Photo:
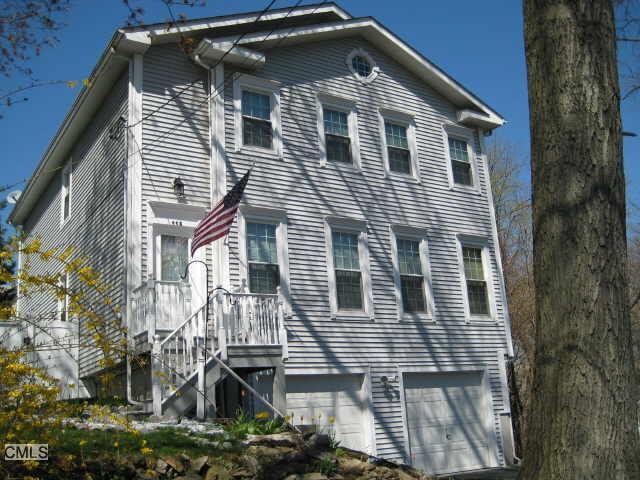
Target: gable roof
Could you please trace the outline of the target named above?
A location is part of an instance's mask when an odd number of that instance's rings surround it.
[[[492,129],[506,122],[498,113],[429,60],[407,44],[372,17],[355,18],[332,1],[295,7],[285,7],[264,12],[252,12],[191,20],[174,25],[162,23],[122,28],[116,31],[89,77],[89,86],[82,89],[48,147],[8,219],[10,223],[19,224],[23,223],[43,191],[66,159],[69,152],[117,79],[129,65],[129,56],[145,52],[151,45],[175,42],[184,35],[200,39],[215,39],[217,44],[238,41],[238,45],[268,47],[276,42],[282,45],[353,35],[360,35],[422,79],[464,112],[464,118],[483,128]]]

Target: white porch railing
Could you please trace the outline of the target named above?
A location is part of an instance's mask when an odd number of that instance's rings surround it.
[[[131,334],[134,338],[146,332],[149,343],[153,342],[156,331],[172,331],[181,324],[191,311],[190,290],[189,284],[184,282],[174,282],[150,280],[145,284],[134,290],[132,297],[132,320],[129,327]]]
[[[176,302],[190,302],[189,290],[183,290],[182,296],[174,292],[172,297],[167,294],[159,298],[158,292],[162,292],[167,285],[158,286],[158,282],[151,288],[147,288],[146,293],[138,296],[138,303],[134,306],[136,331],[141,333],[146,329],[152,344],[153,395],[154,403],[165,399],[192,377],[198,370],[204,375],[204,346],[207,351],[207,358],[218,353],[226,360],[228,345],[281,345],[283,357],[287,358],[287,337],[284,322],[284,302],[280,291],[273,295],[238,293],[230,293],[219,289],[211,299],[208,320],[206,313],[206,304],[202,306],[180,323],[163,339],[158,333],[159,318],[173,318],[188,307],[182,309],[178,306],[172,309],[162,306],[168,314],[158,314],[159,306],[152,306],[153,299],[175,298]],[[147,314],[146,324],[141,318]],[[154,405],[154,411],[161,407]]]

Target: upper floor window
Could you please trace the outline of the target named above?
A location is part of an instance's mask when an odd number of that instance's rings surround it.
[[[290,306],[289,295],[289,269],[287,237],[287,216],[284,210],[245,205],[240,208],[238,220],[238,243],[239,277],[241,285],[241,290],[256,294],[277,294],[280,288],[285,303]]]
[[[491,289],[491,278],[489,268],[490,263],[487,243],[485,239],[472,236],[461,235],[458,240],[462,279],[463,295],[467,320],[491,320],[495,315],[493,295]]]
[[[272,149],[272,136],[273,136],[270,111],[271,111],[269,96],[246,90],[242,90],[242,117],[243,145],[256,146],[268,149]]]
[[[469,156],[468,145],[466,141],[455,138],[449,137],[449,152],[454,183],[462,185],[473,185],[473,177],[472,168]]]
[[[433,311],[433,302],[431,294],[431,285],[429,273],[429,265],[426,232],[418,228],[406,226],[393,226],[391,229],[392,249],[394,269],[394,276],[400,319],[416,317],[420,319],[431,318]]]
[[[468,246],[462,245],[462,251],[465,276],[467,287],[467,292],[470,315],[489,315],[489,307],[487,285],[484,272],[482,256],[482,249],[474,246]]]
[[[71,211],[72,179],[72,162],[70,159],[65,166],[62,171],[61,192],[61,223],[65,223],[70,216]]]
[[[362,221],[329,217],[327,221],[327,244],[328,250],[327,261],[329,277],[329,287],[331,311],[334,317],[344,317],[368,319],[373,316],[373,305],[366,228],[366,223]]]
[[[256,223],[248,222],[246,226],[248,273],[248,284],[250,293],[269,294],[275,294],[280,283],[280,276],[277,251],[276,230],[276,225],[265,223]]]
[[[328,108],[324,108],[323,113],[324,118],[325,138],[326,151],[327,161],[347,163],[352,163],[351,148],[351,144],[349,135],[348,120],[348,113],[343,111],[333,110]]]
[[[348,165],[359,167],[360,160],[355,103],[349,99],[318,94],[318,129],[321,166],[329,162],[341,165]]]
[[[404,313],[426,312],[426,304],[424,292],[424,277],[420,259],[419,242],[414,240],[398,238],[397,243],[399,271],[401,283],[401,293]]]
[[[160,280],[165,281],[180,281],[185,272],[186,266],[189,260],[189,240],[187,237],[171,235],[160,235]]]
[[[281,138],[279,94],[280,83],[274,81],[245,74],[235,77],[233,88],[234,96],[235,136],[235,148],[237,152],[244,148],[257,150],[263,153],[271,152],[281,156]]]
[[[411,176],[418,180],[419,176],[417,161],[417,150],[415,134],[415,125],[412,114],[392,109],[380,108],[379,112],[380,126],[382,134],[382,155],[384,162],[385,170],[387,175]]]
[[[411,174],[411,154],[409,147],[407,136],[407,130],[406,126],[385,121],[385,135],[389,165],[390,171],[400,173]]]
[[[334,231],[332,235],[335,277],[337,300],[337,305],[339,310],[362,310],[363,306],[362,276],[360,268],[358,241],[358,235],[353,233]]]
[[[370,83],[375,79],[379,71],[379,68],[371,56],[363,49],[354,49],[347,57],[346,62],[349,69],[355,77],[358,80],[364,83]]]

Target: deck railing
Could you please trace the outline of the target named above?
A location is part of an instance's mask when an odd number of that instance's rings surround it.
[[[131,336],[135,338],[146,332],[148,341],[152,342],[157,331],[171,332],[185,320],[192,310],[190,299],[190,287],[188,283],[150,280],[143,285],[134,290],[132,296],[132,320],[129,326]]]

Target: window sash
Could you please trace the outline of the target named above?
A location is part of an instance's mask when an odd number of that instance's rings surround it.
[[[463,258],[465,275],[467,279],[481,281],[485,281],[482,254],[482,248],[463,246]]]
[[[486,281],[467,280],[467,293],[470,315],[477,315],[486,316],[490,315],[487,285]]]
[[[65,322],[69,320],[68,312],[69,306],[69,297],[68,293],[69,289],[69,275],[70,274],[66,273],[60,282],[60,286],[64,289],[63,297],[58,300],[58,321]]]
[[[363,299],[362,276],[361,271],[339,269],[335,268],[335,278],[338,310],[363,310]]]
[[[424,290],[424,277],[421,275],[401,275],[401,291],[403,306],[403,311],[406,313],[422,313],[426,312],[426,304]]]
[[[461,140],[454,138],[448,138],[449,145],[450,159],[455,160],[462,162],[470,163],[468,151],[468,145],[466,141]]]
[[[276,294],[280,281],[279,265],[277,264],[250,262],[248,263],[249,290],[251,293],[262,294]]]
[[[389,146],[403,149],[408,150],[409,148],[407,133],[407,128],[406,126],[386,121],[385,122],[385,135],[387,146]]]
[[[401,275],[423,275],[420,254],[420,246],[418,241],[399,238],[397,239],[398,263],[399,271]]]
[[[263,120],[250,117],[243,116],[242,120],[243,124],[243,145],[250,146],[254,146],[267,149],[271,149],[273,145],[273,130],[271,122],[267,120]]]
[[[456,160],[452,160],[452,169],[454,182],[457,184],[466,185],[473,185],[473,176],[471,166],[471,164],[467,162],[463,162]]]
[[[361,55],[355,55],[352,59],[352,66],[359,76],[366,78],[371,74],[372,68],[371,64],[368,59],[367,59]]]
[[[189,260],[188,243],[188,238],[184,237],[169,235],[161,235],[160,243],[161,281],[182,281],[181,277],[184,273],[187,264]]]
[[[359,242],[358,234],[336,231],[332,233],[333,246],[334,268],[337,270],[341,270],[360,271],[359,250],[358,242]]]
[[[325,141],[327,161],[342,163],[352,163],[351,148],[350,138],[331,134],[325,134]]]
[[[270,96],[246,90],[243,90],[241,103],[242,105],[242,116],[245,117],[270,121],[271,113]]]
[[[273,264],[278,264],[276,229],[276,225],[273,224],[248,222],[246,228],[247,234],[247,257],[249,262]]]
[[[343,111],[335,110],[324,108],[323,112],[325,133],[337,136],[345,137],[349,137],[349,130],[348,113]]]

